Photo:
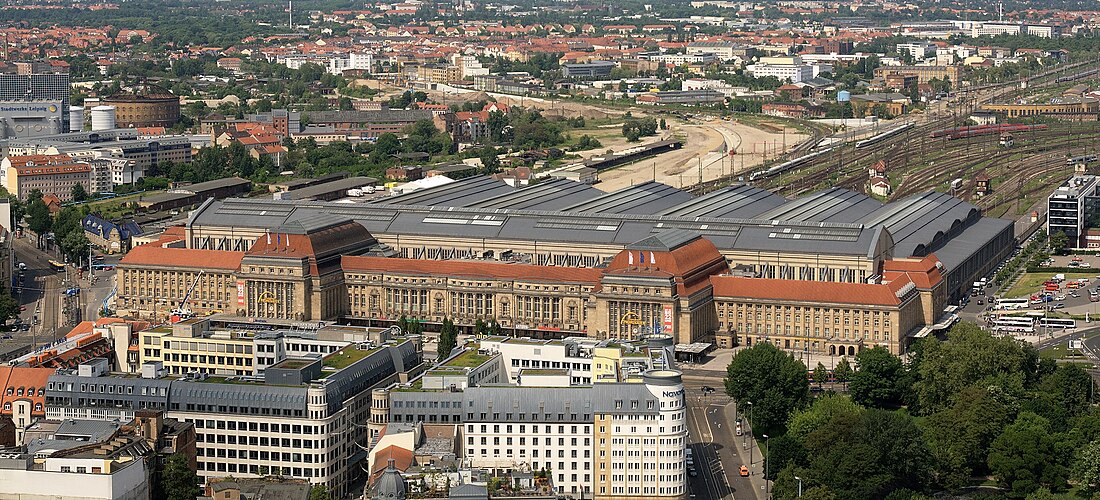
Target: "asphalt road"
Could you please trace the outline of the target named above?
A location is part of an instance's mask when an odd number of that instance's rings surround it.
[[[693,451],[695,467],[698,473],[696,477],[689,477],[689,485],[696,498],[721,499],[733,498],[737,500],[763,498],[762,462],[758,451],[746,432],[740,437],[735,436],[736,422],[736,406],[722,391],[721,378],[710,375],[696,375],[684,374],[688,410],[689,443]],[[749,448],[750,442],[756,464],[753,476],[741,477],[738,472],[740,465],[749,465]],[[701,389],[704,385],[715,388],[714,392],[705,395]]]

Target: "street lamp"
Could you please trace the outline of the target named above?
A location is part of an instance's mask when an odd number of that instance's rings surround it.
[[[798,497],[800,498],[802,495],[802,480],[799,476],[795,476],[795,479],[798,480]]]
[[[768,434],[763,435],[766,441],[766,446],[768,449],[768,455],[764,456],[765,466],[765,474],[764,476],[766,488],[766,498],[770,493],[770,484],[768,478],[767,478],[769,470],[768,471],[770,452],[770,446],[769,442],[770,440]]]

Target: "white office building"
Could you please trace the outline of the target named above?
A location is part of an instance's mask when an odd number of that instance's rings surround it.
[[[784,56],[780,57],[767,57],[761,58],[759,62],[745,67],[755,78],[760,78],[772,76],[777,78],[781,81],[789,81],[792,83],[799,83],[810,79],[814,77],[814,69],[811,65],[805,64],[799,56]]]

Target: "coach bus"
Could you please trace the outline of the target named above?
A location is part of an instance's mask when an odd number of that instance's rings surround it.
[[[1019,298],[1017,299],[999,299],[996,303],[995,309],[1002,309],[1006,310],[1019,309],[1025,309],[1029,307],[1029,301],[1025,298]]]
[[[1076,329],[1076,320],[1064,318],[1041,318],[1039,321],[1039,327],[1046,329]]]

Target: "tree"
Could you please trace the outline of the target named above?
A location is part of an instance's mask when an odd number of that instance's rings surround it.
[[[850,397],[836,394],[827,394],[815,399],[810,407],[797,411],[791,415],[788,425],[787,435],[801,441],[813,431],[823,426],[838,415],[857,415],[863,411],[862,407],[852,401]]]
[[[828,377],[828,372],[827,368],[822,364],[824,363],[819,362],[813,371],[813,376],[814,382],[818,385],[819,389],[824,384]]]
[[[457,345],[457,340],[458,332],[452,320],[448,318],[444,318],[441,329],[437,350],[437,358],[440,360],[446,359]]]
[[[873,348],[860,351],[856,356],[857,370],[853,376],[850,385],[851,396],[855,402],[865,406],[882,408],[899,404],[903,393],[903,387],[905,383],[905,372],[904,367],[900,359],[892,354],[884,347],[878,346]]]
[[[315,484],[310,488],[309,499],[307,500],[331,500],[332,497],[323,484]]]
[[[922,492],[927,480],[931,457],[925,445],[921,431],[906,412],[871,409],[857,414],[840,414],[807,436],[805,444],[810,461],[809,476],[813,483],[824,485],[841,499],[877,499],[886,497],[890,492],[905,488]]]
[[[1039,358],[1037,351],[1031,346],[1010,338],[995,338],[971,322],[959,322],[948,331],[946,341],[927,339],[920,341],[915,348],[916,357],[911,369],[918,376],[914,386],[917,405],[921,413],[930,414],[951,406],[954,396],[970,385],[986,386],[997,385],[1004,393],[1018,397],[1023,397],[1025,385],[1032,383],[1038,378]]]
[[[842,357],[833,370],[835,379],[844,384],[847,389],[847,385],[853,373],[852,367],[846,357]]]
[[[808,459],[805,449],[799,440],[791,437],[787,434],[770,438],[767,457],[768,463],[766,479],[771,480],[775,480],[779,472],[783,469],[789,466],[803,466],[807,465]]]
[[[9,293],[6,286],[0,284],[0,323],[17,316],[19,312],[19,305],[15,298]]]
[[[73,200],[78,202],[82,202],[87,200],[89,196],[86,190],[82,184],[76,183],[78,184],[74,184],[71,190],[71,195]]]
[[[1080,485],[1085,492],[1095,493],[1100,487],[1100,441],[1095,440],[1090,442],[1077,453],[1073,469],[1073,477]]]
[[[26,213],[28,228],[35,233],[39,235],[43,235],[49,232],[53,221],[48,208],[40,197],[29,202],[27,206]]]
[[[1069,237],[1062,231],[1053,231],[1049,237],[1050,250],[1056,254],[1063,255],[1069,243]]]
[[[1014,413],[1013,400],[996,387],[971,386],[965,389],[955,398],[952,406],[929,416],[922,425],[929,448],[936,460],[935,478],[937,483],[950,490],[955,490],[967,487],[972,476],[985,473],[987,453],[990,443],[999,436],[1011,421]]]
[[[167,500],[193,500],[198,496],[202,494],[202,490],[199,486],[199,479],[195,471],[190,468],[187,458],[181,454],[177,453],[170,456],[163,471],[163,480],[164,490],[167,495]]]
[[[805,365],[767,342],[739,351],[728,366],[725,382],[726,392],[745,409],[750,401],[753,430],[776,435],[781,434],[789,415],[795,410],[803,406],[808,398],[808,384]]]
[[[1047,487],[1054,491],[1059,491],[1065,488],[1068,475],[1068,470],[1064,462],[1070,458],[1059,452],[1065,451],[1059,442],[1059,436],[1049,433],[1049,421],[1030,412],[1024,412],[992,442],[989,450],[988,463],[989,469],[1003,487],[1009,488],[1011,497],[1021,498],[1043,487]],[[1073,453],[1066,453],[1071,457]]]

